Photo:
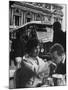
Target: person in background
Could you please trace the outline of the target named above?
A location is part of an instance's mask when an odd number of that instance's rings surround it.
[[[26,30],[22,32],[21,31],[16,33],[16,37],[17,37],[15,41],[13,47],[14,45],[15,55],[15,60],[17,64],[18,69],[20,66],[20,64],[22,60],[22,58],[26,51],[25,52],[26,47],[25,47],[29,39],[35,39],[33,38],[37,39],[36,31],[32,28],[32,30],[31,28],[28,35],[28,30]]]
[[[66,32],[63,32],[61,28],[62,28],[60,22],[56,21],[56,23],[55,21],[53,25],[54,35],[53,40],[53,44],[58,43],[59,43],[63,46],[65,51],[66,51]]]
[[[29,39],[38,39],[36,31],[34,28],[35,27],[31,28],[31,32],[29,34]]]
[[[38,57],[39,51],[39,43],[37,39],[31,39],[27,42],[26,49],[26,53],[23,57],[23,59],[21,63],[21,69],[17,71],[16,78],[16,88],[20,88],[20,87],[24,88],[29,87],[36,87],[39,85],[37,84],[42,84],[42,79],[44,75],[44,71],[45,73],[45,77],[48,77],[49,75],[49,64],[48,63],[43,61],[42,59]]]
[[[16,33],[16,39],[13,46],[14,46],[15,58],[15,60],[17,64],[17,68],[20,68],[20,64],[22,60],[22,58],[25,53],[25,46],[28,40],[28,37],[25,32],[22,32],[22,34],[18,33]]]

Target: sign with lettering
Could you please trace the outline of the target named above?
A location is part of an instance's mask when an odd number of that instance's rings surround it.
[[[50,42],[54,41],[53,40],[53,30],[51,28],[49,31],[49,27],[47,31],[48,32],[42,31],[37,31],[37,36],[39,40],[39,41],[43,42],[43,43],[51,41]]]

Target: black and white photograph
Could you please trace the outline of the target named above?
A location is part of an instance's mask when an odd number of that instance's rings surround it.
[[[13,0],[9,1],[9,87],[10,89],[29,88],[48,87],[61,86],[65,86],[67,85],[66,64],[66,26],[66,9],[67,5],[65,4],[57,3],[33,2],[29,1],[29,3],[27,0],[25,1],[11,1]]]

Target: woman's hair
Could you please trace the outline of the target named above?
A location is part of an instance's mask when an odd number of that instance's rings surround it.
[[[26,45],[26,53],[30,54],[28,53],[30,53],[38,46],[39,42],[37,39],[32,39],[28,40],[28,41]]]
[[[62,45],[58,43],[56,43],[50,48],[50,52],[51,54],[56,51],[58,52],[56,53],[60,56],[64,53],[64,49]]]

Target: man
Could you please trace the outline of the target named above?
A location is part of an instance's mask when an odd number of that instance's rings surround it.
[[[56,64],[56,68],[53,69],[54,73],[53,71],[52,76],[54,79],[54,84],[55,86],[59,86],[66,85],[66,79],[65,81],[66,77],[65,79],[66,75],[66,65],[65,54],[63,46],[60,44],[56,43],[51,47],[50,51],[52,59],[52,61]]]
[[[51,54],[52,60],[57,66],[56,71],[55,69],[55,73],[62,74],[66,74],[66,65],[65,54],[64,49],[62,45],[58,43],[56,43],[50,48],[50,52]]]

